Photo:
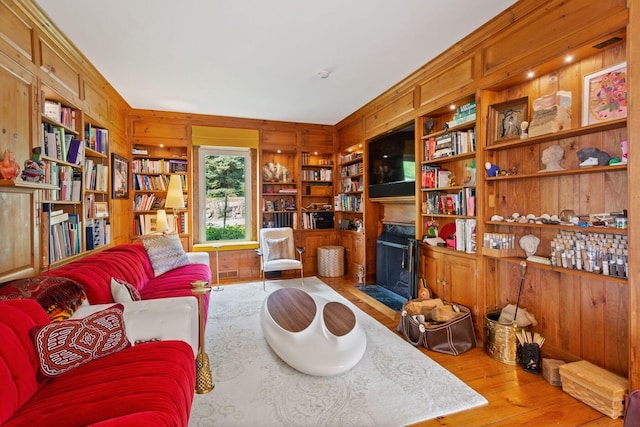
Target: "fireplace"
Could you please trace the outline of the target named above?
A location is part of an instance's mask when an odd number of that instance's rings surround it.
[[[417,298],[417,276],[418,246],[415,236],[415,227],[401,224],[384,224],[383,230],[377,240],[376,259],[376,284],[385,288],[407,299]]]

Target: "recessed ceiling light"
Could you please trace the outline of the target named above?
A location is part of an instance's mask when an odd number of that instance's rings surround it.
[[[565,58],[565,62],[568,63],[572,62],[573,60],[573,56],[571,55],[567,55]]]
[[[455,110],[456,106],[457,105],[453,104],[450,106],[450,110]]]
[[[527,77],[529,78],[533,78],[535,75],[534,71],[530,71],[527,73]]]

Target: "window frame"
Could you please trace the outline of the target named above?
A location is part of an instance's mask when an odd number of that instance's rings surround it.
[[[198,146],[198,214],[201,219],[199,222],[198,236],[201,243],[242,243],[252,241],[253,231],[253,214],[255,203],[252,188],[253,173],[254,173],[252,166],[254,162],[252,151],[256,151],[248,147]],[[244,239],[224,240],[206,240],[206,233],[207,222],[206,211],[206,168],[205,163],[206,157],[211,155],[224,156],[244,156],[245,166],[245,234]]]

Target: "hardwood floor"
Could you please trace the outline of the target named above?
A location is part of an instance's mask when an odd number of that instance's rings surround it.
[[[475,390],[484,396],[489,402],[486,406],[420,423],[414,426],[514,426],[518,425],[537,426],[622,426],[622,419],[613,420],[563,392],[560,387],[551,386],[541,375],[536,375],[525,372],[521,367],[507,365],[494,360],[487,356],[483,348],[477,348],[458,356],[451,356],[419,348],[422,352],[450,371]],[[354,281],[346,278],[320,278],[326,283],[361,309],[395,332],[399,315],[366,295],[354,289]]]

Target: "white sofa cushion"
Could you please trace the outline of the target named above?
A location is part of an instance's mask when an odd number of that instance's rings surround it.
[[[198,317],[198,307],[196,297],[184,296],[126,302],[124,304],[124,321],[127,335],[133,346],[137,342],[153,340],[181,340],[190,344],[194,352],[194,357],[197,353],[199,344]],[[96,305],[81,305],[71,317],[76,319],[85,317],[114,304],[98,304]]]

